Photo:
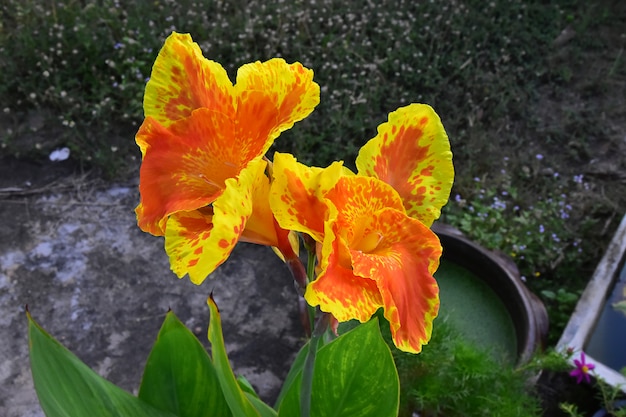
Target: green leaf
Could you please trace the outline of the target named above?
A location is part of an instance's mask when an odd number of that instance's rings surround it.
[[[239,385],[230,365],[226,352],[222,331],[219,311],[211,295],[207,301],[210,311],[210,322],[208,336],[212,349],[213,364],[225,398],[234,416],[239,417],[259,417],[260,415],[256,408],[252,404]]]
[[[341,336],[318,351],[313,382],[311,408],[311,417],[397,417],[399,401],[399,380],[391,352],[381,336],[377,319],[373,319]],[[301,378],[301,371],[287,390],[280,405],[279,417],[300,417],[299,397]]]
[[[110,417],[175,417],[173,414],[156,409],[101,377],[87,366],[40,327],[27,312],[29,328],[29,341],[31,366],[35,388],[42,408],[47,417],[83,417],[87,416]]]
[[[250,394],[255,397],[259,398],[258,394],[256,392],[250,382],[244,376],[240,375],[237,377],[237,381],[240,387],[246,394]]]
[[[231,417],[232,415],[222,392],[214,367],[206,351],[197,339],[172,312],[168,312],[146,363],[138,397],[156,408],[171,412],[181,417],[206,417],[207,410],[211,410],[211,416],[218,417]]]

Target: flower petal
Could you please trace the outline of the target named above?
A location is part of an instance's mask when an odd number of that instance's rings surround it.
[[[256,169],[251,168],[243,171],[239,180],[249,183],[252,203],[252,213],[247,221],[246,226],[240,239],[241,241],[275,247],[280,245],[278,234],[280,232],[284,235],[284,239],[288,239],[288,231],[284,230],[279,230],[269,204],[270,180],[260,168],[265,169],[267,162],[264,160],[260,160],[258,164],[255,160],[254,165],[259,164]]]
[[[359,176],[352,176],[348,177],[341,177],[333,189],[326,194],[326,198],[331,201],[338,211],[337,221],[342,227],[351,248],[367,243],[363,240],[363,236],[368,233],[366,226],[370,221],[373,214],[382,209],[389,208],[404,212],[402,201],[396,191],[388,184],[375,178]]]
[[[144,99],[144,112],[146,117],[154,117],[160,124],[167,126],[173,122],[190,116],[193,110],[200,108],[206,108],[222,113],[230,119],[235,120],[235,104],[234,88],[225,70],[220,64],[204,58],[198,45],[193,42],[189,34],[172,33],[166,40],[154,63],[150,79],[147,84]]]
[[[438,266],[442,250],[439,240],[434,233],[420,222],[395,209],[384,209],[374,215],[368,226],[378,238],[377,245],[368,251],[351,249],[353,272],[357,276],[368,277],[376,281],[384,306],[384,315],[390,323],[394,343],[400,349],[408,352],[419,353],[423,344],[427,343],[431,336],[433,319],[437,316],[439,306],[438,287],[433,275]]]
[[[238,178],[231,178],[226,180],[226,187],[222,195],[217,198],[211,207],[189,212],[181,212],[171,215],[168,221],[165,236],[165,248],[170,258],[171,267],[180,279],[187,273],[193,283],[200,284],[211,273],[228,258],[244,230],[247,221],[253,210],[253,194],[254,178],[258,175],[262,175],[266,163],[262,160],[255,160],[241,172]]]
[[[246,161],[241,161],[238,148],[231,146],[234,140],[232,122],[224,114],[206,109],[198,109],[187,119],[180,120],[165,128],[150,116],[146,119],[137,133],[136,140],[145,150],[140,172],[140,185],[141,201],[136,210],[139,226],[145,231],[158,235],[163,235],[167,216],[178,211],[190,211],[204,206],[215,200],[221,193],[225,186],[225,180],[236,176]]]
[[[439,117],[430,106],[422,104],[412,104],[389,113],[389,121],[378,126],[378,134],[362,147],[356,160],[359,175],[374,176],[393,186],[402,197],[407,213],[429,226],[439,217],[441,207],[447,203],[453,181],[454,171],[448,138]]]
[[[245,122],[240,128],[242,133],[241,137],[245,139],[247,132],[267,132],[269,142],[264,149],[262,153],[266,152],[274,139],[282,132],[292,127],[294,123],[307,117],[320,102],[320,86],[313,81],[313,71],[304,67],[299,63],[287,64],[283,59],[275,58],[265,62],[257,62],[244,65],[238,69],[235,88],[239,101],[238,108],[239,120]]]
[[[382,299],[377,287],[376,282],[371,279],[355,276],[350,267],[343,266],[339,259],[341,242],[328,232],[327,238],[331,245],[331,249],[323,262],[325,267],[316,280],[309,284],[306,289],[305,298],[308,303],[313,306],[319,305],[321,310],[332,314],[340,322],[356,319],[365,323],[382,305]]]
[[[324,233],[324,223],[328,216],[327,209],[327,203],[324,199],[324,195],[334,186],[341,175],[348,174],[340,162],[335,162],[325,169],[314,167],[309,167],[297,162],[291,154],[276,153],[274,157],[273,170],[273,180],[270,195],[270,205],[277,221],[282,228],[307,233],[317,241],[321,243]]]

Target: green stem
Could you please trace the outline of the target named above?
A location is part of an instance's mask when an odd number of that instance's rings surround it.
[[[307,267],[306,274],[307,272],[307,278],[309,283],[315,279],[315,275],[316,257],[315,252],[311,250],[308,250]],[[307,303],[306,304],[308,311],[309,324],[311,329],[315,328],[314,327],[315,313],[315,308]]]
[[[300,393],[300,413],[301,417],[310,417],[312,388],[316,354],[320,344],[320,341],[328,327],[330,319],[330,314],[326,313],[322,313],[318,319],[314,329],[309,343],[309,347],[302,372],[302,377]]]

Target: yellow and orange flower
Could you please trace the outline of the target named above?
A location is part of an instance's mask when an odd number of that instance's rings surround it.
[[[319,86],[312,81],[312,71],[298,63],[288,64],[281,58],[247,64],[239,68],[234,86],[222,66],[203,57],[199,47],[188,34],[173,33],[166,41],[154,64],[144,97],[145,119],[135,138],[142,154],[140,181],[141,202],[136,209],[139,227],[146,232],[165,236],[165,244],[173,271],[180,277],[188,274],[193,283],[200,283],[227,258],[239,239],[274,246],[287,243],[286,231],[277,227],[268,203],[269,179],[265,173],[267,164],[263,157],[275,139],[296,122],[308,116],[319,102]]]
[[[378,135],[364,146],[357,161],[360,175],[354,175],[337,162],[325,169],[305,167],[288,154],[275,154],[274,171],[270,195],[270,205],[280,226],[308,234],[318,243],[319,275],[306,289],[305,297],[308,303],[330,313],[341,322],[353,319],[366,322],[381,306],[390,325],[394,342],[401,350],[417,353],[430,338],[433,320],[437,315],[439,306],[438,287],[433,275],[438,267],[442,249],[438,238],[429,228],[448,198],[453,177],[451,154],[447,137],[439,119],[429,106],[413,104],[391,113],[388,122],[380,126]]]
[[[390,321],[393,338],[397,346],[405,351],[419,352],[430,336],[433,321],[438,309],[438,287],[432,275],[437,268],[441,249],[437,237],[419,221],[407,216],[399,195],[391,186],[375,178],[347,174],[340,164],[336,163],[325,169],[305,167],[288,154],[276,154],[274,161],[274,180],[271,187],[270,204],[281,227],[288,228],[309,234],[318,242],[318,278],[307,286],[305,297],[308,303],[332,314],[339,321],[355,319],[365,322],[382,306],[385,311],[385,317]]]

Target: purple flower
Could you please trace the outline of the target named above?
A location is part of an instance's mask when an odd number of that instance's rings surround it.
[[[537,154],[536,157],[537,160],[542,160],[544,158],[542,154]]]
[[[496,197],[494,197],[491,207],[492,208],[496,210],[500,210],[501,211],[506,209],[506,203]]]
[[[581,352],[580,359],[575,359],[574,362],[576,368],[570,372],[570,376],[575,377],[578,385],[584,380],[588,383],[592,382],[591,381],[589,372],[595,368],[595,365],[591,363],[587,363],[586,361],[584,352]]]

